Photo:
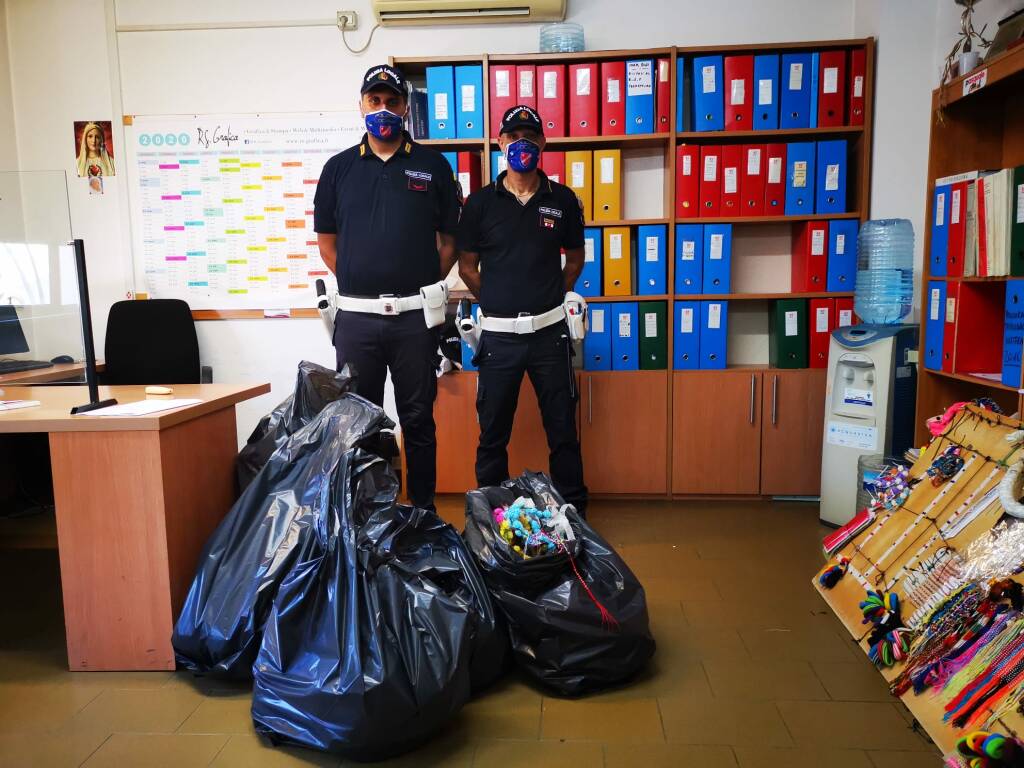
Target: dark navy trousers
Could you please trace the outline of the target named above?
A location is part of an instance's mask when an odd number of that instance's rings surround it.
[[[575,374],[572,365],[572,347],[566,324],[561,322],[531,334],[521,335],[484,331],[475,359],[479,372],[477,401],[480,435],[475,468],[479,486],[498,485],[509,476],[507,450],[524,373],[529,376],[537,396],[548,443],[550,474],[555,487],[566,501],[574,505],[581,514],[585,514],[587,499],[575,414],[578,397]]]
[[[334,340],[339,371],[347,361],[356,371],[356,393],[382,407],[387,370],[391,371],[399,420],[402,430],[409,498],[418,507],[433,507],[436,484],[436,438],[433,408],[437,390],[435,367],[439,328],[427,329],[422,311],[415,310],[392,316],[340,311],[336,314]]]

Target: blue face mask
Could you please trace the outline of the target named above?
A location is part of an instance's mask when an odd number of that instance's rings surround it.
[[[367,131],[376,138],[386,141],[392,141],[400,135],[404,121],[403,117],[387,110],[383,109],[378,111],[366,114],[364,119]]]
[[[508,167],[516,172],[525,173],[533,171],[538,166],[541,150],[537,144],[527,139],[523,138],[508,145],[506,149],[506,156]]]

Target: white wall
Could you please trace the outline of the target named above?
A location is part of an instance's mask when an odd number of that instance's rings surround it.
[[[18,170],[16,149],[14,108],[11,84],[10,58],[7,39],[6,10],[6,0],[0,0],[0,172]]]
[[[538,25],[379,29],[368,52],[358,57],[346,52],[335,27],[127,32],[107,37],[113,0],[6,0],[20,161],[23,168],[73,167],[71,121],[134,114],[279,111],[333,109],[355,105],[359,78],[368,66],[392,56],[527,51],[538,48]],[[695,0],[654,0],[624,4],[620,0],[569,0],[569,16],[584,25],[589,49],[826,39],[878,34],[881,68],[877,98],[872,216],[911,217],[919,233],[924,204],[928,95],[933,85],[935,0],[772,0],[708,3]],[[270,379],[274,392],[240,409],[239,432],[244,436],[258,417],[290,390],[296,361],[305,356],[329,364],[333,352],[317,322],[294,320],[200,322],[199,335],[204,363],[213,364],[217,380]],[[90,274],[97,338],[102,339],[107,307],[124,294],[128,256],[123,232],[125,189],[121,175],[101,199],[74,187],[71,203],[74,232],[90,244]],[[116,0],[116,21],[121,26],[264,20],[331,19],[340,6],[321,0],[285,4],[272,0],[181,0]],[[358,10],[362,27],[349,38],[354,46],[363,44],[373,20],[368,0],[349,0],[344,7]]]

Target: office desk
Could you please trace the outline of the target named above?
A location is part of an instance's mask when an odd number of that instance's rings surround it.
[[[0,412],[0,432],[46,432],[49,436],[69,665],[70,670],[172,670],[175,664],[170,641],[173,625],[190,585],[203,544],[234,501],[234,460],[237,450],[234,404],[270,391],[269,384],[245,385],[174,385],[174,398],[202,398],[202,403],[140,417],[69,416],[71,406],[89,401],[85,386],[4,386],[6,399],[40,400],[39,407]],[[122,403],[145,399],[144,386],[100,387],[100,398],[113,397]]]
[[[0,374],[0,388],[8,386],[52,382],[79,376],[84,376],[85,366],[84,362],[54,364],[51,368],[29,370],[4,374]],[[97,361],[97,371],[101,372],[105,369],[102,361]]]

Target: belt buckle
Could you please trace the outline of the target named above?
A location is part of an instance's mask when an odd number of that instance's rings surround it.
[[[530,334],[534,332],[533,316],[527,313],[521,313],[514,319],[513,328],[514,332],[518,335]]]
[[[382,315],[394,316],[400,314],[398,307],[398,297],[394,294],[384,294],[379,296],[382,303]]]

